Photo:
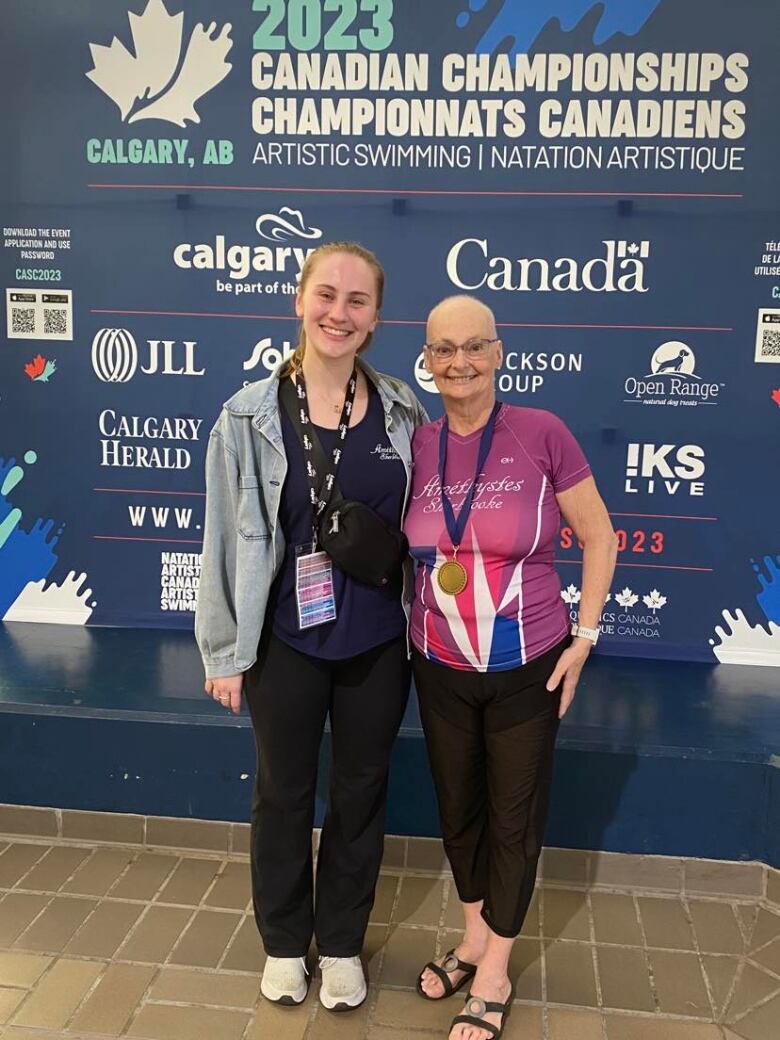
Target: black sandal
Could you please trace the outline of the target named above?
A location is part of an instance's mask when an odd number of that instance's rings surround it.
[[[418,977],[416,988],[419,995],[428,1000],[434,1001],[449,998],[461,989],[466,983],[471,981],[476,973],[477,966],[468,962],[462,961],[457,957],[453,948],[446,954],[440,966],[433,961],[428,963]],[[444,994],[440,997],[434,997],[427,994],[422,987],[422,977],[426,968],[431,970],[441,982],[444,988]],[[465,973],[457,983],[453,985],[448,974],[457,970]]]
[[[465,1024],[488,1031],[492,1036],[493,1040],[499,1040],[504,1030],[513,998],[513,989],[504,1003],[487,1001],[468,993],[464,1009],[466,1013],[456,1016],[452,1021],[450,1029],[459,1024]],[[500,1028],[484,1020],[484,1016],[488,1013],[502,1013],[502,1020]]]

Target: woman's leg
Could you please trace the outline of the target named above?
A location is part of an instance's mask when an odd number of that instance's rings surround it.
[[[533,893],[549,801],[560,689],[549,693],[544,686],[563,648],[563,644],[525,666],[495,677],[496,689],[485,710],[485,733],[490,814],[488,880],[482,916],[488,927],[488,940],[470,991],[486,1002],[506,1002],[511,990],[507,967],[514,941],[523,924]],[[454,1025],[451,1040],[489,1040],[490,1032],[473,1025]],[[497,1027],[501,1025],[502,1014],[490,1012],[483,1017]]]
[[[481,707],[476,692],[482,677],[470,672],[459,672],[434,663],[415,652],[414,673],[424,731],[437,797],[443,839],[464,913],[466,934],[454,952],[461,961],[476,964],[483,955],[488,941],[489,929],[482,915],[482,901],[487,889],[488,868],[486,760]],[[424,992],[435,1000],[446,993],[441,980],[426,968],[420,981]],[[463,972],[455,970],[447,973],[453,986],[463,979]]]
[[[313,870],[311,844],[318,758],[331,691],[330,663],[318,661],[296,651],[271,635],[264,636],[256,665],[246,674],[245,693],[252,720],[258,753],[258,764],[252,813],[251,854],[252,887],[255,916],[267,954],[276,957],[305,957],[313,933]]]
[[[335,662],[331,709],[332,755],[329,798],[318,854],[315,923],[315,932],[320,955],[331,957],[353,957],[361,952],[383,853],[387,783],[391,750],[401,722],[409,694],[410,670],[404,636],[345,661]]]

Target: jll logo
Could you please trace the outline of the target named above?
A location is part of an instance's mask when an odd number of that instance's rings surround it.
[[[91,353],[93,370],[103,382],[129,382],[135,374],[138,366],[138,347],[131,333],[124,329],[99,329],[93,340]],[[179,353],[180,363],[176,363],[177,341],[165,340],[147,340],[148,350],[148,365],[140,370],[145,374],[200,376],[205,375],[205,369],[196,369],[195,364],[196,341],[183,341],[180,345],[183,351]]]

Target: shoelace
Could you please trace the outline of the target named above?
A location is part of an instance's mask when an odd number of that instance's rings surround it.
[[[326,956],[325,957],[321,956],[319,959],[320,969],[327,969],[336,967],[339,961],[347,961],[353,964],[354,958],[341,958]]]

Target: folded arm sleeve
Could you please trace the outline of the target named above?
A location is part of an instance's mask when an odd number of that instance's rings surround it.
[[[235,655],[237,627],[235,595],[236,587],[237,512],[238,504],[238,460],[227,441],[224,412],[211,432],[206,456],[206,506],[201,574],[195,621],[195,633],[208,679],[236,674]]]

